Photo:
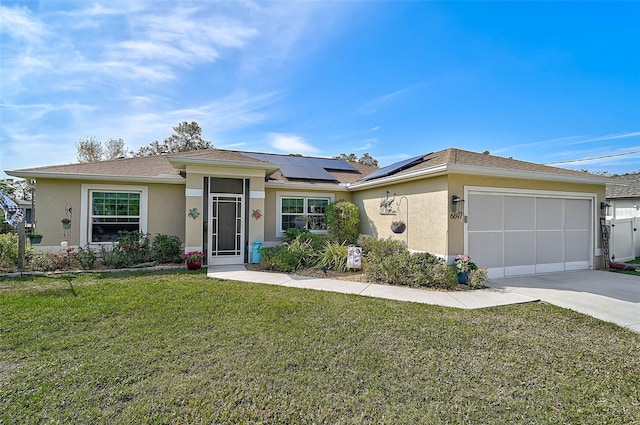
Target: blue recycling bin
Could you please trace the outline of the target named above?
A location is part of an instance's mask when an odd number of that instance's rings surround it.
[[[251,262],[255,264],[256,264],[260,263],[261,259],[261,253],[260,251],[262,247],[262,241],[254,241],[253,244]]]

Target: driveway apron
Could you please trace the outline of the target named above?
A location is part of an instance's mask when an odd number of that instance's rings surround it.
[[[634,276],[615,272],[584,270],[495,279],[489,282],[490,287],[537,298],[548,303],[580,312],[605,321],[612,322],[640,333],[640,276]]]

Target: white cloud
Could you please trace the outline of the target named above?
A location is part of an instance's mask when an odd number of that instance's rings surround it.
[[[498,149],[492,151],[493,154],[507,152],[527,147],[550,145],[556,146],[573,146],[577,145],[610,140],[614,140],[638,137],[640,137],[640,131],[633,132],[621,133],[598,136],[585,136],[583,135],[569,136],[533,142],[514,145]],[[572,151],[570,153],[572,154],[576,151]]]
[[[2,21],[1,32],[8,34],[12,38],[34,43],[40,40],[47,32],[45,26],[41,21],[34,17],[30,10],[26,7],[16,7],[12,8],[4,6],[0,6],[0,16],[2,16]]]
[[[289,153],[308,154],[317,154],[319,150],[306,142],[302,137],[290,134],[274,133],[269,133],[270,145],[274,148],[281,151]]]

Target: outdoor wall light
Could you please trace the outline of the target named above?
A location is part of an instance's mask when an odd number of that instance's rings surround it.
[[[452,212],[456,213],[457,212],[462,212],[463,210],[463,204],[461,203],[465,202],[465,200],[456,195],[453,195],[451,200],[452,204]]]
[[[600,208],[603,215],[608,216],[612,215],[611,214],[612,208],[611,204],[610,204],[606,202],[601,202],[600,204]]]

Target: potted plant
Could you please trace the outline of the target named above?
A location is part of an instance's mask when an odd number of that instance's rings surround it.
[[[42,241],[43,235],[39,233],[35,232],[34,232],[27,235],[29,239],[31,244],[38,244]]]
[[[399,219],[400,220],[396,220],[392,221],[391,226],[391,231],[394,233],[399,234],[403,233],[406,229],[406,225],[404,221]]]
[[[459,283],[463,284],[467,284],[469,279],[469,272],[473,271],[478,269],[477,265],[471,261],[469,256],[463,255],[457,255],[454,262],[456,270]]]
[[[61,220],[62,225],[63,229],[70,229],[71,227],[71,220],[67,218],[65,218]]]
[[[204,253],[200,251],[192,251],[185,254],[184,257],[188,270],[195,270],[199,269],[202,265],[202,261],[204,258]]]
[[[300,216],[298,216],[294,217],[294,224],[296,228],[301,228],[306,227],[307,224],[309,220],[309,217],[302,215]]]

